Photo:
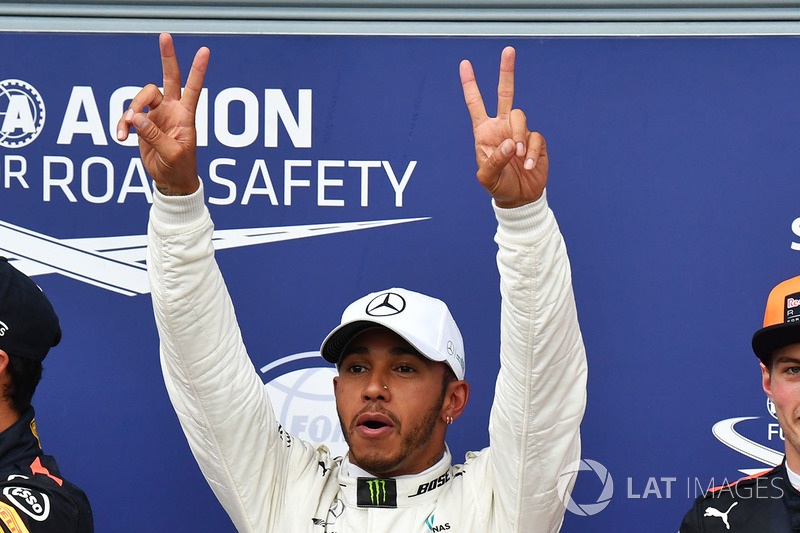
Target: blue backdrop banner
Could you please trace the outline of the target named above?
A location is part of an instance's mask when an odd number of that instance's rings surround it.
[[[526,111],[530,127],[546,135],[551,163],[548,196],[570,250],[578,309],[589,360],[589,402],[582,430],[584,462],[565,518],[564,532],[647,530],[674,533],[695,497],[712,486],[765,468],[782,457],[783,437],[761,388],[758,361],[749,348],[771,286],[799,273],[800,221],[797,136],[800,129],[800,41],[795,37],[699,38],[457,38],[361,36],[179,35],[175,41],[184,74],[198,46],[210,46],[211,60],[198,112],[199,168],[217,230],[217,256],[230,289],[252,361],[269,390],[284,426],[297,436],[345,450],[332,399],[332,370],[315,352],[350,300],[377,289],[402,285],[446,300],[464,334],[472,394],[467,410],[447,434],[455,458],[488,445],[487,423],[499,359],[499,299],[490,200],[477,181],[471,126],[457,74],[460,59],[470,58],[491,110],[501,49],[508,44],[517,47],[516,106]],[[0,250],[44,287],[61,317],[64,339],[48,358],[34,403],[43,449],[56,456],[66,477],[85,489],[94,507],[97,531],[233,531],[232,526],[200,474],[169,403],[161,377],[145,269],[144,238],[151,193],[135,141],[116,141],[117,120],[141,86],[162,80],[156,35],[0,33],[3,56],[0,80]]]

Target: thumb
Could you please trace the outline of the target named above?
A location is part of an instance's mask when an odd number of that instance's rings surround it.
[[[158,152],[163,154],[168,145],[171,140],[156,126],[148,118],[144,113],[136,113],[133,118],[132,122],[136,129],[140,140],[145,142]]]
[[[507,139],[502,142],[480,166],[477,175],[479,181],[491,194],[496,186],[502,171],[515,155],[515,144],[512,139]]]
[[[132,123],[136,128],[139,139],[141,154],[145,154],[145,145],[152,149],[152,156],[142,159],[146,169],[156,184],[157,189],[166,195],[179,195],[190,194],[197,190],[199,186],[197,171],[197,165],[194,151],[183,147],[179,142],[163,132],[144,113],[137,113],[133,118]]]

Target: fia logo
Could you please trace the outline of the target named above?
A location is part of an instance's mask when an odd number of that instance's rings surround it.
[[[28,145],[36,139],[44,127],[45,119],[45,107],[43,99],[36,89],[25,81],[14,79],[7,79],[0,82],[0,146],[7,148],[18,148]]]

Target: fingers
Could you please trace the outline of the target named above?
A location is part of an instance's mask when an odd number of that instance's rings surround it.
[[[485,108],[483,100],[476,81],[471,63],[467,60],[463,60],[459,68],[461,80],[465,101],[473,123],[473,128],[488,118]]]
[[[480,183],[494,196],[494,192],[498,183],[501,172],[515,155],[515,143],[510,139],[505,139],[489,156],[480,166],[477,173],[477,177]]]
[[[172,38],[169,33],[162,33],[159,37],[159,44],[161,56],[163,78],[164,96],[171,99],[180,100],[181,94],[181,78]]]
[[[524,169],[531,170],[537,166],[541,161],[547,158],[546,143],[544,137],[538,132],[529,132],[525,131],[524,142],[518,142],[514,139],[506,139],[500,145],[481,165],[478,172],[478,178],[481,183],[488,188],[497,178],[505,166],[515,157],[519,159]],[[524,145],[524,149],[520,154],[520,145]]]
[[[188,110],[194,113],[201,94],[205,73],[209,62],[210,52],[207,47],[201,47],[197,52],[193,61],[183,94],[181,101]]]
[[[527,170],[531,170],[534,168],[547,158],[546,142],[543,136],[538,132],[530,132],[528,136],[527,149],[524,167]]]
[[[511,137],[514,141],[516,145],[516,156],[524,156],[527,148],[528,134],[527,121],[525,113],[519,109],[513,109],[509,115],[509,124],[511,132]]]
[[[503,51],[501,55],[500,72],[498,86],[498,97],[497,116],[506,116],[512,111],[514,96],[514,83],[515,51],[513,47],[508,46]],[[488,118],[483,99],[479,90],[471,63],[467,60],[463,60],[460,65],[460,76],[465,99],[474,127]]]
[[[532,170],[536,165],[543,153],[546,157],[546,148],[543,136],[537,132],[529,132],[527,125],[527,119],[525,113],[519,109],[512,109],[509,115],[509,125],[511,132],[511,137],[515,144],[515,155],[520,158],[524,157],[523,168],[527,170]]]
[[[116,130],[117,132],[117,139],[120,141],[124,141],[128,138],[132,119],[133,119],[133,113],[131,109],[128,109],[123,115],[118,122]]]
[[[136,130],[139,140],[145,142],[154,148],[157,153],[161,154],[165,160],[171,160],[171,154],[179,148],[176,141],[170,137],[166,135],[150,120],[146,114],[139,112],[134,113],[131,121]],[[126,114],[127,115],[133,110],[129,110]]]
[[[195,55],[185,88],[181,97],[181,78],[171,34],[163,33],[159,36],[159,44],[161,53],[164,89],[162,93],[155,85],[151,84],[142,89],[131,102],[129,109],[118,122],[117,129],[117,138],[121,141],[127,140],[134,115],[141,112],[148,107],[152,110],[159,106],[164,99],[179,100],[190,113],[194,114],[200,97],[211,51],[206,47],[201,47]]]
[[[498,91],[498,97],[497,116],[505,115],[511,112],[513,106],[514,92],[514,80],[515,50],[512,46],[508,46],[503,51],[501,55],[500,72],[497,93]]]
[[[171,35],[167,33],[162,33],[159,38],[159,42],[161,53],[163,76],[164,98],[180,100],[190,111],[194,113],[202,88],[205,74],[210,54],[208,47],[201,47],[196,53],[182,97],[181,92],[181,78],[173,41]]]
[[[149,84],[138,93],[131,102],[130,106],[119,121],[117,127],[117,136],[119,140],[124,141],[128,136],[134,117],[135,113],[142,113],[145,108],[153,109],[162,103],[164,97],[158,88],[154,84]]]

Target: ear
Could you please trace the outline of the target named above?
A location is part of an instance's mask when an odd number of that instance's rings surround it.
[[[760,366],[762,374],[762,388],[767,395],[772,401],[771,380],[771,376],[770,369],[766,367],[763,363],[760,363]]]
[[[470,392],[469,384],[463,380],[452,381],[448,384],[441,413],[443,419],[450,417],[454,420],[460,416],[467,404]]]
[[[333,378],[333,382],[334,396],[338,395],[337,394],[338,386],[338,376],[336,376]]]
[[[6,352],[1,349],[0,350],[0,374],[4,373],[6,370],[8,366],[9,362],[9,357]]]

